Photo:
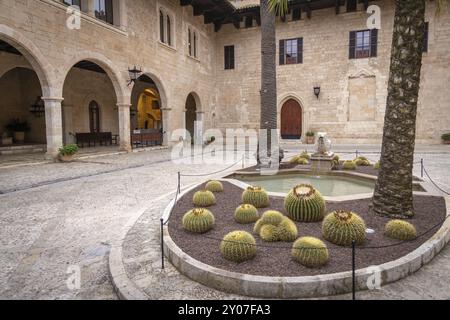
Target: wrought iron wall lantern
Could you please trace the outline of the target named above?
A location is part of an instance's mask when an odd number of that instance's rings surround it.
[[[37,97],[37,98],[34,104],[30,106],[29,111],[36,117],[41,117],[45,115],[45,106],[44,101],[40,98],[42,97]]]
[[[321,87],[319,86],[314,86],[314,93],[317,98],[318,100],[321,92]]]
[[[136,116],[137,114],[137,110],[132,107],[130,109],[130,117],[132,118]]]
[[[135,65],[133,69],[130,69],[129,67],[128,71],[130,79],[129,83],[128,81],[128,86],[129,86],[133,83],[134,83],[138,80],[142,73],[142,69],[140,68],[139,70]]]

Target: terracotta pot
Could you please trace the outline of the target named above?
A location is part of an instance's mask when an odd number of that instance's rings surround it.
[[[61,155],[60,153],[59,158],[61,162],[72,162],[74,159],[74,155]]]
[[[313,136],[308,136],[306,137],[307,139],[307,144],[314,144],[315,142],[315,137]]]
[[[450,144],[450,140],[442,140],[443,142],[443,144]]]
[[[25,140],[25,132],[14,132],[14,139],[16,143],[23,143]]]

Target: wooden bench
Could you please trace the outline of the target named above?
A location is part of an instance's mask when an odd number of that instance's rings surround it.
[[[158,130],[154,130],[149,129],[145,130],[137,130],[131,133],[131,140],[132,146],[136,148],[141,147],[153,146],[162,145],[163,140],[163,136],[161,132]]]
[[[86,143],[89,147],[98,145],[103,146],[112,145],[112,133],[110,132],[102,132],[98,133],[76,133],[76,142],[79,147],[84,148],[84,147]]]

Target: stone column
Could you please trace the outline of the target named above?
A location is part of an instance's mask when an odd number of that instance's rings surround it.
[[[170,111],[173,109],[169,108],[161,108],[162,116],[163,136],[163,146],[167,146],[169,145],[170,133],[170,128],[169,124],[170,118]]]
[[[194,127],[194,139],[195,144],[202,145],[203,145],[203,136],[204,120],[204,116],[205,112],[201,111],[197,111],[196,114],[196,119]]]
[[[184,127],[185,131],[186,131],[187,131],[186,124],[186,117],[187,109],[183,109],[182,118],[182,123]],[[184,136],[183,137],[184,141],[188,140],[187,139],[187,133],[185,132]]]
[[[132,148],[131,147],[131,142],[130,119],[130,110],[131,104],[127,103],[117,103],[118,108],[119,128],[120,150],[123,151],[131,152]]]
[[[47,144],[47,157],[52,158],[56,158],[58,155],[59,149],[63,144],[63,136],[62,113],[62,108],[61,104],[64,98],[46,97],[41,97],[45,105],[46,136]]]

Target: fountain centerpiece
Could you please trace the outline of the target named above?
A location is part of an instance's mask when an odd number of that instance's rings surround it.
[[[333,167],[333,160],[334,154],[331,150],[331,141],[327,137],[327,133],[322,132],[318,133],[318,138],[316,146],[316,152],[311,157],[311,171],[320,174],[326,173],[331,171]]]

